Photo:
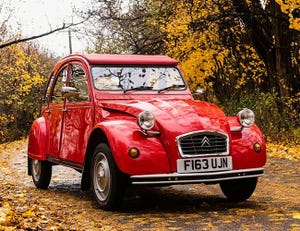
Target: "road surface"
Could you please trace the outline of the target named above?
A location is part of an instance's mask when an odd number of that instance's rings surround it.
[[[81,192],[80,187],[80,174],[72,169],[57,166],[53,167],[53,175],[49,190],[40,190],[35,188],[29,175],[27,177],[27,168],[26,155],[27,141],[24,140],[0,146],[0,230],[234,230],[281,230],[300,230],[300,164],[299,159],[292,160],[273,158],[268,159],[264,176],[260,178],[254,195],[247,202],[237,203],[228,202],[217,185],[183,185],[164,187],[132,187],[127,190],[124,202],[119,212],[108,212],[97,208],[91,192]]]

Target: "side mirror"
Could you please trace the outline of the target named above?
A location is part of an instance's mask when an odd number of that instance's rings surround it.
[[[204,100],[204,94],[205,92],[203,88],[199,88],[201,89],[197,89],[192,95],[195,100]]]
[[[203,95],[205,92],[206,91],[202,88],[198,89],[192,94],[195,95]]]
[[[67,86],[63,86],[65,87],[61,87],[63,88],[61,89],[63,97],[66,97],[64,96],[68,97],[78,95],[79,93],[77,88]]]

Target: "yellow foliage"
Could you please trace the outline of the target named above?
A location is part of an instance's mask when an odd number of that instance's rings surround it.
[[[293,213],[293,218],[296,219],[300,219],[300,212],[297,212]]]
[[[42,96],[37,94],[42,88],[48,74],[45,71],[47,64],[46,62],[42,64],[40,60],[41,58],[41,54],[37,48],[32,44],[26,44],[13,45],[0,50],[0,109],[0,143],[18,138],[26,128],[22,127],[26,123],[31,123],[31,121],[22,121],[21,115],[26,116],[26,119],[31,118],[30,114],[34,114],[38,107],[33,102],[37,103],[37,100]]]
[[[162,29],[167,34],[165,43],[167,47],[168,55],[178,60],[184,75],[193,91],[200,87],[209,90],[213,84],[211,79],[217,79],[223,86],[232,89],[239,89],[246,85],[250,80],[256,84],[260,84],[266,73],[263,62],[260,60],[252,46],[236,44],[232,49],[222,43],[221,38],[218,18],[221,18],[221,7],[223,11],[227,5],[217,4],[213,1],[189,1],[188,3],[184,1],[178,1],[176,9],[172,16]],[[229,27],[229,31],[234,34],[241,30],[238,22],[235,22],[236,27]]]
[[[205,79],[213,74],[213,71],[216,60],[222,63],[225,56],[228,51],[218,46],[218,25],[212,22],[208,23],[206,31],[194,31],[190,28],[193,23],[205,20],[212,12],[217,13],[218,9],[216,5],[210,2],[194,1],[192,7],[183,1],[179,1],[177,11],[168,23],[166,27],[161,29],[168,34],[167,35],[166,44],[168,48],[168,54],[176,59],[180,61],[180,65],[183,72],[191,86],[193,89],[193,84],[201,85],[204,87]]]
[[[293,29],[300,31],[300,18],[296,17],[293,16],[293,11],[297,9],[300,10],[300,1],[298,0],[276,0],[276,2],[280,5],[281,9],[281,11],[289,16],[290,28]]]
[[[33,61],[38,57],[29,56],[25,55],[25,52],[17,46],[12,46],[8,48],[1,50],[0,53],[1,57],[5,57],[8,55],[11,57],[8,59],[1,58],[0,63],[4,68],[0,69],[0,74],[1,82],[6,84],[0,84],[0,89],[2,93],[9,91],[13,92],[13,97],[7,97],[15,102],[19,100],[19,96],[24,96],[28,95],[32,87],[38,84],[43,83],[43,79],[37,71],[38,62]]]

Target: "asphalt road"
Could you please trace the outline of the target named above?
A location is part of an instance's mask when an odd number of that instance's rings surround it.
[[[54,167],[52,181],[48,190],[40,190],[35,188],[30,177],[26,173],[26,140],[5,146],[1,146],[0,153],[0,230],[242,230],[300,230],[300,162],[285,159],[269,158],[266,166],[265,175],[260,178],[254,195],[247,202],[237,203],[228,202],[223,195],[218,185],[182,185],[166,187],[132,187],[127,190],[124,202],[119,212],[109,212],[98,209],[96,205],[91,192],[80,192],[80,174],[73,170],[58,166]]]

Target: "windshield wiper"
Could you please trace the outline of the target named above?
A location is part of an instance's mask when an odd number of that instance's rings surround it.
[[[180,88],[187,87],[183,84],[174,84],[172,85],[158,90],[158,94],[159,93],[163,91],[168,90],[175,88]]]
[[[154,88],[151,86],[137,86],[139,87],[129,88],[124,90],[124,94],[125,93],[129,91],[136,90],[151,90]]]

